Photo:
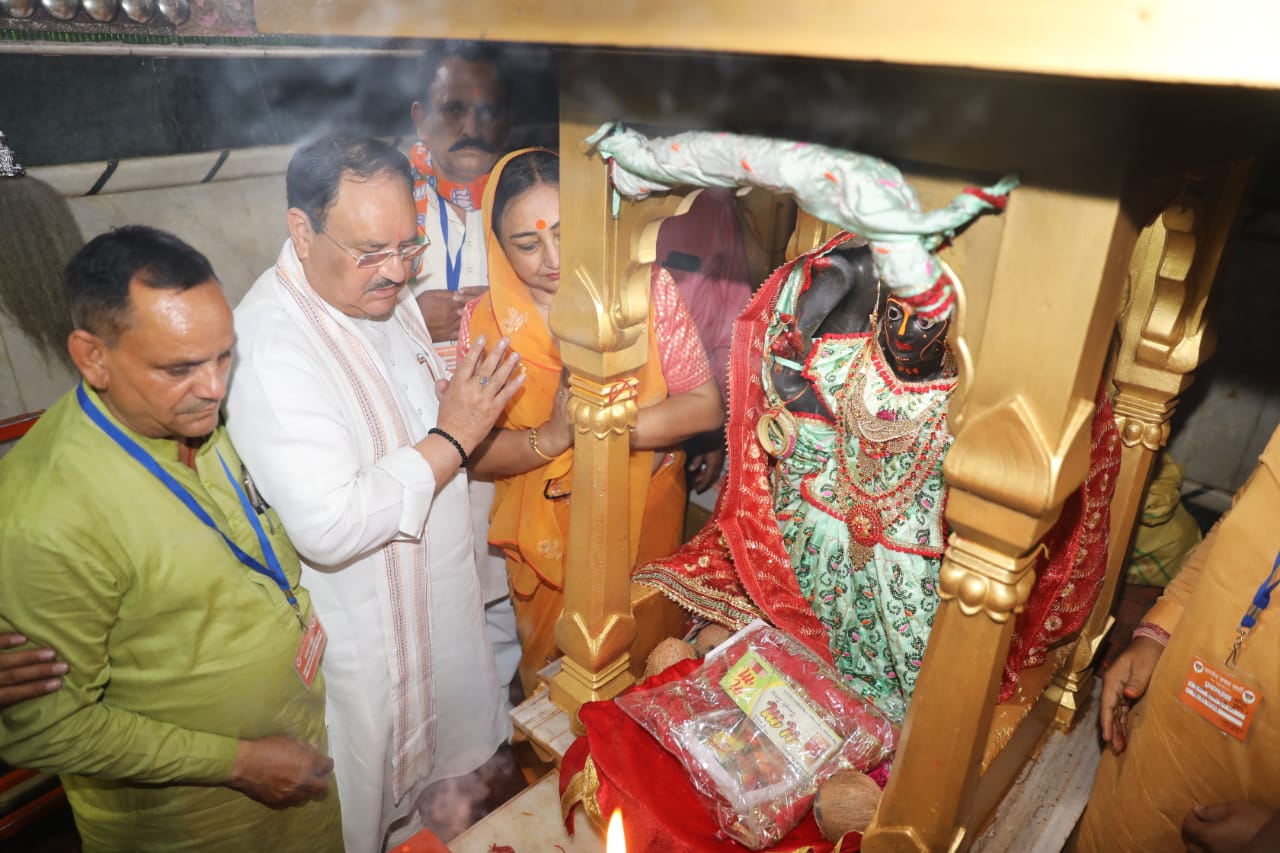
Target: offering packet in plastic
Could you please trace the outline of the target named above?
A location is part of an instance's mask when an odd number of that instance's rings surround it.
[[[712,651],[697,670],[685,678],[650,688],[630,691],[615,700],[620,708],[650,733],[681,762],[725,835],[757,851],[777,842],[805,816],[819,785],[839,770],[870,771],[892,754],[897,742],[898,728],[878,709],[846,688],[836,671],[787,634],[757,620]]]

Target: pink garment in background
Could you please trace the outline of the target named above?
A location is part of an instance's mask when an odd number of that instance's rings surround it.
[[[747,259],[740,225],[730,191],[721,189],[705,189],[695,201],[687,214],[666,220],[660,228],[657,246],[657,259],[671,274],[696,326],[722,397],[727,401],[727,374],[733,322],[746,305],[752,293]],[[696,272],[681,267],[692,265],[696,258]],[[682,254],[688,258],[672,257],[673,252]]]

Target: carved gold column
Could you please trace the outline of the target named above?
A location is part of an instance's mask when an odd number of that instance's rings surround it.
[[[567,544],[563,613],[555,629],[557,644],[564,653],[561,671],[551,680],[551,700],[572,713],[584,702],[611,698],[633,683],[628,650],[637,633],[631,607],[628,462],[631,430],[636,422],[636,395],[629,378],[648,356],[646,331],[650,267],[656,248],[657,220],[677,209],[683,200],[675,196],[638,205],[623,203],[617,218],[612,215],[606,166],[582,149],[582,141],[596,125],[580,120],[572,100],[562,106],[561,138],[561,286],[550,312],[550,326],[559,339],[562,359],[571,372],[569,413],[574,429],[574,468],[569,540]]]
[[[866,852],[963,850],[983,749],[991,726],[995,696],[1016,613],[1022,607],[1034,581],[1033,564],[1037,544],[1087,470],[1093,401],[1134,235],[1124,229],[1119,203],[1119,177],[1114,171],[1113,193],[1091,198],[1033,186],[1020,187],[1004,215],[1004,229],[991,281],[962,279],[968,289],[986,288],[983,318],[958,317],[952,343],[961,364],[962,385],[950,416],[956,439],[944,465],[950,491],[946,514],[952,531],[939,573],[940,604],[891,777],[875,822],[863,838]],[[1036,337],[1036,358],[1028,358],[1027,336]]]
[[[1112,378],[1118,392],[1113,404],[1122,444],[1121,468],[1111,507],[1111,532],[1106,579],[1097,604],[1083,628],[1070,664],[1056,675],[1046,694],[1058,702],[1057,723],[1065,727],[1081,719],[1094,683],[1090,664],[1111,625],[1110,607],[1127,560],[1145,489],[1158,452],[1169,439],[1169,423],[1180,396],[1193,381],[1193,372],[1212,352],[1215,343],[1207,317],[1208,298],[1223,248],[1233,224],[1251,167],[1243,161],[1208,174],[1186,178],[1177,196],[1139,236],[1129,273],[1128,300],[1118,325],[1121,337]]]

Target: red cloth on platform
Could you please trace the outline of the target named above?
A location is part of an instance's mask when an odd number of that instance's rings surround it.
[[[612,701],[588,703],[580,709],[580,720],[588,733],[575,742],[561,762],[560,781],[562,797],[590,757],[600,781],[596,796],[600,812],[607,818],[615,808],[622,811],[628,850],[658,853],[719,853],[724,850],[749,853],[748,848],[718,836],[718,826],[712,813],[706,808],[681,764],[642,727],[628,716]],[[768,849],[772,853],[848,853],[859,849],[861,839],[857,833],[848,833],[840,847],[822,837],[811,812],[781,843]],[[685,660],[644,682],[642,687],[650,687],[687,676],[700,666],[700,660]],[[572,834],[573,814],[565,822]]]
[[[449,853],[448,847],[430,830],[424,829],[403,843],[393,847],[390,853]]]

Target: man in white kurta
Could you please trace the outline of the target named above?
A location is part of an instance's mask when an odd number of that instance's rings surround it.
[[[508,87],[500,54],[492,44],[447,41],[434,46],[425,56],[420,79],[425,95],[411,107],[418,140],[410,152],[418,226],[427,243],[420,269],[410,286],[417,299],[438,352],[451,370],[456,362],[458,330],[463,306],[486,291],[488,283],[484,214],[480,207],[484,185],[499,156],[507,130]],[[486,607],[487,630],[497,661],[500,681],[505,685],[514,677],[521,655],[502,552],[488,544],[489,515],[494,496],[493,482],[473,479],[470,490],[477,570]]]
[[[303,576],[330,640],[322,665],[329,686],[326,710],[348,853],[374,853],[401,841],[419,827],[413,805],[426,783],[471,771],[490,757],[510,730],[484,625],[483,603],[474,563],[465,474],[459,469],[520,382],[506,383],[514,364],[497,346],[482,361],[468,357],[448,384],[417,306],[406,286],[419,254],[407,160],[387,145],[351,137],[335,137],[307,145],[296,153],[288,172],[290,234],[275,265],[258,279],[236,310],[237,362],[228,399],[228,425],[267,502],[275,508],[303,558]]]

